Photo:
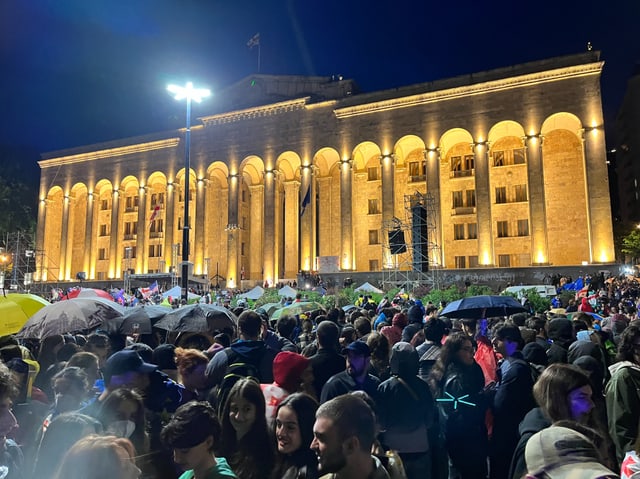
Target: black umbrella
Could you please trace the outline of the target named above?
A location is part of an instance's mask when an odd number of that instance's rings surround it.
[[[155,324],[154,327],[162,330],[180,332],[207,332],[212,333],[227,329],[233,332],[234,336],[237,326],[237,318],[231,311],[226,308],[207,304],[198,303],[181,307],[171,311]]]
[[[450,303],[439,313],[439,316],[462,319],[478,319],[501,316],[507,316],[518,313],[528,311],[520,303],[511,296],[505,295],[482,295],[478,296],[467,297]]]
[[[108,323],[110,327],[109,332],[127,335],[138,334],[151,334],[153,326],[166,315],[172,312],[170,308],[158,305],[141,305],[126,309],[124,316],[120,322],[113,321]]]

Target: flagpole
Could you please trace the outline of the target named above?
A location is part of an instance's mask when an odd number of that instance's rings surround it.
[[[261,59],[261,45],[262,44],[258,43],[258,64],[257,73],[260,73]]]

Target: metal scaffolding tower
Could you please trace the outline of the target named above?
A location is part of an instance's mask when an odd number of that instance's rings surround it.
[[[439,278],[440,262],[440,246],[436,243],[437,231],[436,225],[437,217],[437,206],[432,195],[417,192],[411,195],[405,195],[404,200],[405,216],[404,220],[395,217],[390,221],[383,223],[383,285],[390,285],[398,287],[412,288],[421,285],[439,288],[440,284]]]
[[[36,269],[36,252],[34,248],[34,239],[32,234],[27,232],[17,232],[13,233],[8,233],[0,241],[0,289],[16,292],[28,292],[32,289],[34,273]]]

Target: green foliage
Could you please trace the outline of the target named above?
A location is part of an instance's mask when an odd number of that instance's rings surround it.
[[[575,291],[566,290],[562,290],[558,297],[560,299],[561,303],[561,307],[566,308],[571,300],[575,299],[575,295],[576,295]]]
[[[256,308],[269,303],[274,303],[279,302],[281,298],[278,294],[278,290],[275,288],[270,288],[266,289],[265,288],[265,292],[261,297],[255,301]]]
[[[492,295],[496,294],[491,288],[485,285],[470,285],[467,289],[464,295],[466,297],[482,295]]]
[[[551,306],[551,301],[549,298],[543,297],[538,294],[535,289],[529,289],[524,292],[525,297],[526,297],[535,313],[543,313],[549,310]]]
[[[446,289],[435,289],[425,296],[422,300],[425,304],[430,301],[437,306],[441,301],[445,301],[448,303],[460,299],[465,296],[463,292],[455,285],[451,285]]]
[[[621,251],[626,254],[628,254],[634,258],[640,258],[640,229],[635,228],[628,234],[622,238],[622,247]]]

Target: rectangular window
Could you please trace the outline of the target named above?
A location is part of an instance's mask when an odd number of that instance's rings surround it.
[[[149,229],[150,233],[155,233],[156,231],[156,223],[157,222],[153,221],[150,223],[150,227]]]
[[[464,232],[465,228],[465,224],[454,224],[454,240],[461,240],[465,239]]]
[[[456,256],[454,257],[455,263],[455,268],[459,269],[463,269],[466,268],[466,257],[464,256]]]
[[[106,249],[104,248],[99,248],[98,251],[98,260],[106,260]]]
[[[177,229],[180,230],[184,229],[183,228],[182,223],[182,218],[180,217],[178,217],[177,225]]]
[[[503,151],[494,151],[493,154],[493,166],[497,167],[506,165],[505,164],[505,152]]]
[[[368,214],[378,214],[380,213],[379,206],[379,200],[377,199],[369,199],[368,202]]]
[[[128,236],[132,235],[132,223],[130,222],[126,222],[124,226],[124,232],[125,238]],[[152,232],[154,231],[153,227],[153,223],[151,226],[151,230]]]
[[[241,256],[244,256],[245,254],[245,244],[243,241],[241,244]]]
[[[474,168],[474,155],[465,155],[464,158],[464,169],[467,170],[473,170]]]
[[[378,167],[368,167],[367,170],[367,180],[370,181],[374,181],[379,180],[379,171]]]
[[[521,219],[517,221],[518,235],[519,236],[529,236],[529,224],[528,219]]]
[[[419,161],[409,162],[409,173],[410,181],[422,181],[426,180],[426,163],[423,159],[423,161]]]
[[[478,260],[478,256],[476,255],[472,256],[469,256],[469,268],[477,268],[479,265]]]
[[[368,233],[369,241],[368,245],[375,245],[380,244],[379,241],[379,231],[377,230],[369,230]]]
[[[136,221],[134,222],[132,222],[132,232],[134,235],[137,234],[137,230],[138,222]]]
[[[525,149],[523,148],[518,148],[513,150],[513,164],[525,164],[526,161],[525,156]]]
[[[133,200],[133,205],[136,209],[139,205],[139,197],[140,196],[136,195]]]
[[[463,170],[462,169],[462,160],[461,156],[452,156],[450,162],[451,160],[451,171],[455,171],[454,172]]]
[[[527,195],[527,186],[526,184],[523,184],[514,186],[515,200],[517,202],[525,202],[528,200]]]
[[[101,271],[102,272],[97,272],[97,279],[100,280],[105,280],[106,278],[106,273]]]
[[[464,207],[463,198],[463,192],[461,191],[452,191],[452,208],[460,208]]]
[[[104,198],[101,202],[100,209],[104,211],[109,209],[109,200],[105,199]]]
[[[379,261],[376,259],[372,260],[369,260],[369,270],[372,271],[379,271]]]
[[[477,223],[468,223],[467,226],[467,238],[470,239],[477,239]]]
[[[466,206],[469,207],[475,207],[476,205],[476,197],[475,190],[466,190]]]
[[[246,201],[246,191],[244,190],[242,190],[241,195],[241,200],[244,204]]]
[[[159,232],[163,232],[164,219],[159,219],[155,221],[156,225],[156,231]],[[136,225],[137,227],[137,222]]]
[[[498,204],[502,204],[507,202],[506,193],[506,187],[496,187],[495,190],[495,203]]]
[[[506,221],[498,221],[497,224],[497,237],[501,238],[502,237],[507,237],[509,236],[508,227],[508,222]]]
[[[510,267],[511,263],[510,259],[510,255],[498,255],[498,266],[501,267]]]
[[[125,202],[125,206],[127,211],[128,210],[129,211],[133,209],[133,197],[129,196],[127,196]]]
[[[158,204],[158,194],[156,193],[152,193],[151,196],[150,205],[152,209]]]
[[[101,224],[99,228],[99,236],[107,236],[107,225],[105,224]]]

